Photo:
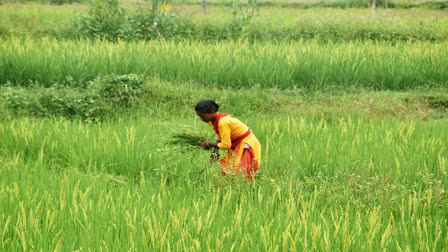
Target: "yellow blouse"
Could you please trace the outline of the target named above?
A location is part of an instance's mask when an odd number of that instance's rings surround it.
[[[247,132],[249,128],[243,123],[237,119],[231,116],[225,116],[220,119],[219,122],[218,126],[219,130],[219,136],[218,136],[221,141],[217,146],[221,149],[229,149],[231,146],[231,139],[235,139],[241,136]],[[209,124],[213,127],[213,126],[210,122]]]
[[[236,139],[244,134],[248,131],[249,127],[236,118],[229,115],[228,116],[222,117],[219,121],[218,127],[219,129],[219,134],[218,138],[222,141],[217,145],[221,149],[226,149],[230,151],[231,145],[231,139]],[[261,159],[261,146],[258,140],[252,131],[241,143],[241,149],[244,148],[244,145],[247,144],[253,149],[255,157],[260,163]],[[213,124],[209,121],[209,125],[213,128]]]

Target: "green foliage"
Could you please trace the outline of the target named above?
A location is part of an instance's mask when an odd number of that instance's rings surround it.
[[[410,103],[431,97],[442,99],[447,89],[425,92],[373,92],[349,94],[340,90],[333,95],[328,90],[311,94],[299,89],[280,90],[263,88],[237,89],[205,86],[195,83],[164,82],[155,78],[145,83],[137,75],[99,77],[84,87],[68,78],[58,87],[43,88],[32,82],[27,88],[0,86],[0,172],[2,184],[0,202],[3,214],[0,218],[3,236],[0,250],[21,250],[28,245],[35,250],[80,250],[84,248],[150,251],[172,248],[199,250],[207,248],[242,251],[287,249],[306,251],[317,243],[325,251],[357,250],[362,251],[424,246],[439,251],[446,251],[447,141],[446,112],[440,119],[409,117],[401,96],[415,97]],[[210,152],[201,150],[194,145],[202,139],[215,140],[214,132],[194,114],[194,103],[203,98],[219,99],[220,111],[232,114],[250,126],[262,145],[262,162],[257,178],[251,181],[243,181],[232,176],[218,178],[219,164],[208,165]],[[5,117],[4,94],[15,99],[16,104],[43,105],[49,114],[54,110],[66,113],[67,99],[92,97],[114,111],[121,110],[118,119],[92,123],[62,118]],[[138,95],[140,106],[129,110],[116,93],[132,98]],[[248,233],[240,243],[224,234]],[[32,238],[33,243],[23,243],[23,237]],[[112,90],[112,95],[101,94],[106,90]],[[390,109],[387,115],[378,108]],[[416,109],[415,114],[422,113],[421,107]],[[85,239],[86,229],[90,239]],[[142,87],[143,92],[134,92]]]
[[[173,148],[176,148],[176,151],[182,152],[193,151],[197,150],[201,148],[199,145],[202,141],[208,140],[212,140],[216,138],[211,131],[200,130],[187,125],[180,125],[182,126],[170,128],[167,132],[164,141],[166,144]]]
[[[110,31],[100,25],[90,15],[87,10],[63,8],[52,9],[24,7],[18,8],[7,7],[0,9],[0,37],[7,37],[11,36],[40,38],[47,36],[61,40],[77,38],[106,38],[113,41],[120,40],[134,41],[139,40],[151,40],[161,38],[168,40],[218,41],[227,40],[232,40],[239,37],[238,23],[232,22],[232,14],[228,11],[213,18],[204,18],[196,16],[179,16],[171,12],[160,11],[154,12],[150,7],[140,4],[135,11],[128,10],[124,12],[122,22],[116,25],[119,29]],[[446,41],[448,36],[447,19],[445,13],[438,11],[422,10],[389,10],[379,9],[372,19],[368,10],[358,9],[354,10],[344,9],[307,9],[295,11],[285,10],[286,14],[282,17],[277,14],[280,10],[267,9],[258,16],[252,16],[251,21],[245,27],[245,39],[249,41],[295,41],[305,39],[314,39],[322,41],[357,41],[361,40],[388,41],[394,43],[398,41],[417,41],[421,40],[436,41]]]
[[[2,103],[4,111],[10,111],[16,115],[29,115],[39,117],[55,117],[78,118],[91,121],[100,120],[107,116],[111,112],[99,95],[89,90],[82,91],[78,88],[55,84],[48,88],[41,88],[37,86],[29,88],[16,88],[9,86],[5,87],[1,96]]]
[[[369,120],[344,116],[331,121],[323,116],[302,117],[295,115],[283,116],[259,113],[251,117],[238,118],[249,124],[262,144],[263,163],[255,180],[243,181],[231,176],[218,178],[219,165],[208,166],[209,152],[198,150],[183,152],[161,141],[172,128],[179,128],[180,123],[211,132],[210,127],[200,121],[196,126],[194,116],[179,118],[177,113],[168,110],[165,117],[149,115],[134,120],[123,116],[121,120],[92,124],[62,119],[39,119],[17,118],[0,121],[0,159],[2,187],[0,201],[3,213],[0,217],[3,239],[0,249],[6,251],[37,250],[106,250],[112,247],[118,251],[212,250],[263,251],[278,250],[367,251],[417,249],[422,246],[435,251],[447,251],[447,228],[447,165],[446,120],[400,120],[396,118]],[[23,236],[33,243],[25,243]]]
[[[157,24],[155,28],[159,32],[158,37],[171,38],[176,37],[176,36],[180,31],[179,27],[180,29],[181,22],[179,17],[175,14],[174,13],[160,12],[154,18],[154,23]]]
[[[400,8],[407,9],[420,7],[430,9],[435,9],[444,10],[448,8],[448,2],[444,1],[428,1],[416,2],[418,1],[413,2],[404,0],[399,0],[401,1],[395,1],[390,4],[392,7],[396,8]]]
[[[94,92],[100,95],[107,101],[114,105],[126,107],[130,107],[138,103],[139,98],[143,93],[142,87],[146,80],[141,76],[133,74],[127,74],[129,75],[111,76],[99,77],[92,81],[88,83],[88,88],[95,90]]]
[[[428,96],[424,97],[424,101],[430,104],[432,107],[436,108],[440,108],[445,110],[448,111],[448,98],[446,94],[441,93],[437,95]]]
[[[296,87],[320,90],[333,86],[343,89],[358,88],[373,88],[379,90],[393,90],[414,89],[421,86],[445,86],[447,77],[447,50],[445,43],[419,42],[398,42],[393,44],[385,42],[349,42],[345,43],[323,42],[318,40],[294,42],[248,42],[240,43],[232,41],[211,43],[186,41],[182,42],[164,41],[142,42],[123,42],[115,43],[103,41],[80,40],[74,41],[58,41],[50,39],[33,40],[12,38],[0,42],[0,83],[5,83],[9,81],[15,85],[27,85],[29,80],[37,81],[43,85],[50,86],[55,82],[59,83],[71,75],[76,82],[83,83],[95,79],[98,75],[123,74],[131,73],[154,76],[158,76],[162,79],[172,81],[190,81],[213,86],[249,87],[259,85],[263,87],[279,87],[285,89]]]
[[[120,8],[117,0],[89,0],[89,10],[87,15],[81,15],[77,20],[77,27],[79,31],[89,36],[102,38],[110,40],[115,40],[119,37],[123,23],[125,22],[124,9]]]
[[[259,15],[259,9],[257,5],[257,0],[248,0],[247,5],[243,6],[243,0],[231,0],[230,3],[231,8],[233,17],[232,22],[233,26],[233,30],[235,34],[234,36],[240,39],[240,40],[245,39],[246,34],[250,23],[254,14]]]
[[[367,9],[371,7],[371,0],[337,0],[315,1],[302,1],[270,0],[265,0],[257,3],[258,6],[265,8],[272,7],[294,9],[330,8],[340,9],[357,8]],[[434,1],[422,0],[424,1],[416,0],[376,0],[376,8],[386,8],[386,1],[387,3],[387,8],[392,9],[426,8],[429,9],[444,9],[448,8],[448,2],[439,0]],[[215,2],[208,2],[206,5],[224,7],[228,6],[228,1],[218,0]],[[198,5],[202,2],[198,0],[190,2],[190,1],[181,0],[179,1],[175,1],[176,4],[189,5]],[[247,6],[247,3],[242,3],[241,6]]]
[[[83,0],[49,0],[49,3],[55,5],[71,4],[76,3],[81,3],[85,1]],[[38,2],[44,2],[47,0],[38,0]]]
[[[168,37],[173,37],[178,33],[179,19],[176,14],[163,11],[158,11],[158,4],[153,3],[152,9],[142,7],[134,11],[127,11],[119,7],[118,0],[91,0],[89,6],[89,13],[86,15],[81,15],[76,19],[75,24],[79,32],[89,37],[98,38],[112,41],[123,40],[131,41],[144,39],[145,40],[156,39]]]
[[[141,95],[143,94],[142,87],[144,80],[141,76],[131,74],[129,75],[100,77],[88,83],[87,87],[80,87],[69,77],[65,83],[61,84],[55,84],[48,88],[43,88],[36,83],[27,88],[14,87],[9,85],[3,87],[0,96],[1,106],[3,110],[8,111],[16,115],[27,115],[39,117],[64,117],[72,119],[78,118],[87,121],[100,121],[114,116],[119,110],[128,108],[137,104]]]
[[[319,90],[314,91],[305,89],[268,89],[257,86],[249,88],[228,88],[205,86],[189,82],[167,82],[155,77],[149,79],[140,87],[139,81],[134,82],[133,91],[125,87],[124,82],[117,82],[118,78],[135,78],[135,75],[114,76],[99,77],[85,88],[64,85],[53,86],[48,88],[36,85],[28,87],[18,87],[8,86],[0,87],[0,109],[4,118],[22,116],[78,118],[88,121],[100,121],[106,119],[115,119],[124,115],[141,118],[150,115],[164,118],[168,112],[176,114],[179,118],[196,116],[193,109],[194,105],[201,99],[208,98],[217,100],[221,106],[220,110],[239,117],[250,117],[254,115],[253,111],[270,115],[286,115],[309,116],[315,114],[322,115],[329,121],[334,120],[338,117],[350,115],[354,117],[373,118],[383,118],[387,117],[402,118],[421,118],[426,119],[445,118],[447,106],[446,88],[438,89],[418,89],[414,91],[398,92],[385,91],[381,92],[367,91],[357,88],[347,92],[339,88]],[[186,127],[170,131],[170,135],[175,136],[167,142],[175,141],[190,145],[193,140],[204,139],[202,132]],[[122,98],[105,91],[111,87],[111,83],[121,86]]]
[[[119,29],[118,34],[111,34],[108,38],[118,38],[126,40],[147,40],[161,38],[175,40],[182,40],[189,39],[197,41],[206,41],[227,40],[239,38],[251,41],[291,41],[316,39],[323,41],[364,41],[368,40],[377,41],[415,41],[419,40],[438,41],[445,41],[447,37],[447,31],[443,24],[436,22],[432,19],[423,19],[419,21],[405,22],[395,18],[385,19],[348,19],[341,16],[308,15],[298,16],[294,21],[288,20],[271,20],[255,19],[248,14],[238,14],[231,22],[219,20],[189,20],[170,13],[148,14],[143,11],[128,16]]]
[[[5,251],[137,251],[205,251],[209,250],[238,251],[358,251],[447,250],[447,178],[446,81],[447,77],[446,38],[439,42],[420,41],[404,42],[394,40],[410,34],[410,40],[440,40],[439,34],[427,30],[446,26],[414,23],[388,29],[381,21],[366,29],[360,22],[354,25],[335,19],[322,24],[313,15],[298,21],[298,27],[281,28],[251,21],[247,29],[247,38],[259,36],[260,40],[288,39],[315,38],[311,41],[247,43],[223,42],[210,43],[181,41],[125,42],[119,40],[207,37],[201,40],[216,40],[232,38],[233,27],[222,22],[214,26],[185,22],[166,12],[148,16],[142,10],[138,16],[124,15],[124,23],[118,24],[113,15],[98,12],[110,21],[88,19],[85,35],[115,41],[114,43],[96,40],[58,41],[46,38],[38,40],[18,38],[0,40],[0,172],[1,239],[0,250]],[[257,178],[251,181],[243,181],[233,176],[219,177],[220,164],[208,165],[209,153],[196,148],[197,141],[214,139],[214,132],[194,114],[193,105],[202,98],[218,99],[220,111],[234,115],[250,126],[262,145],[262,159]],[[363,89],[405,89],[407,92],[371,91],[363,93]],[[421,86],[442,87],[425,93]],[[379,41],[357,41],[357,36]],[[151,75],[150,82],[142,76],[128,73]],[[351,42],[334,43],[341,37]],[[2,34],[11,31],[3,25]]]
[[[11,3],[30,4],[36,4],[36,3],[48,5],[48,4],[55,5],[63,5],[76,4],[88,2],[85,0],[6,0],[8,1],[3,0],[1,1],[0,2],[0,6],[2,1],[4,2],[2,3]]]

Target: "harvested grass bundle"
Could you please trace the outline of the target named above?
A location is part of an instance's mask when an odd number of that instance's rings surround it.
[[[186,126],[182,127],[183,128],[173,130],[172,134],[170,136],[167,140],[167,144],[176,145],[182,148],[187,150],[192,149],[196,149],[200,148],[199,145],[202,141],[208,140],[213,138],[212,134],[208,133],[206,133],[203,131],[198,131],[197,129],[190,127]]]

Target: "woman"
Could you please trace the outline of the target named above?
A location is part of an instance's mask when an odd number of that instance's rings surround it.
[[[205,149],[212,147],[219,149],[226,149],[227,151],[226,155],[219,161],[222,166],[222,175],[231,174],[240,175],[245,174],[246,178],[252,179],[260,164],[261,156],[261,145],[251,130],[243,123],[234,117],[223,113],[218,113],[219,105],[213,100],[202,100],[194,107],[197,114],[202,120],[210,125],[218,136],[217,142],[204,141],[200,143],[200,146]]]

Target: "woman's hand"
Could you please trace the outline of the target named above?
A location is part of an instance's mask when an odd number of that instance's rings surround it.
[[[215,148],[212,152],[210,158],[210,164],[218,160],[219,160],[219,153],[217,148]]]
[[[205,149],[209,149],[211,146],[210,144],[212,143],[209,141],[204,141],[200,143],[201,148]]]
[[[213,147],[218,148],[218,144],[213,142],[208,141],[204,141],[200,143],[200,147],[204,149],[210,149],[208,148]]]

